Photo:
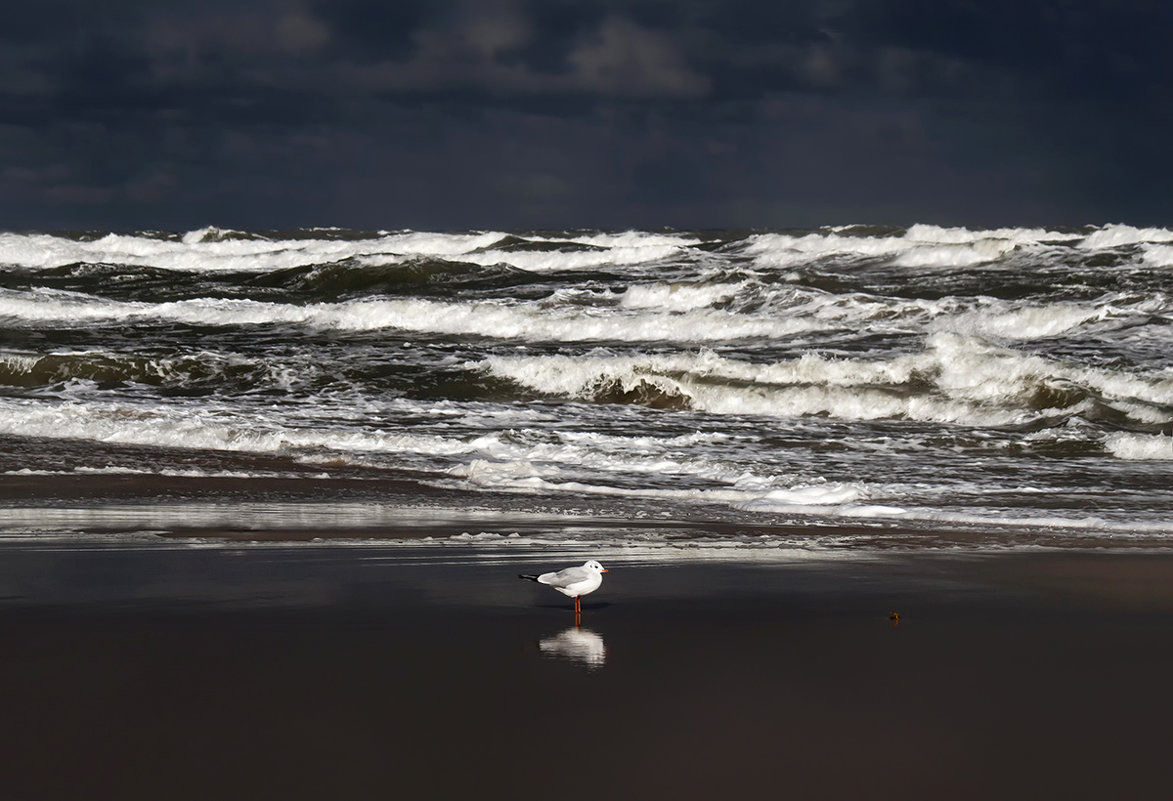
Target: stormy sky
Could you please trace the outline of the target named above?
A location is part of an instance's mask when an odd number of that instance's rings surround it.
[[[1173,5],[1165,0],[676,0],[409,0],[41,0],[7,5],[0,34],[0,229],[189,229],[209,224],[243,228],[322,226],[431,229],[803,227],[824,224],[1072,225],[1113,222],[1173,226]]]

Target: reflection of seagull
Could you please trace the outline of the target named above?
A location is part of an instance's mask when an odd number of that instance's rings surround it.
[[[518,574],[522,578],[550,586],[567,596],[574,599],[574,610],[576,615],[581,614],[581,604],[580,597],[595,591],[601,586],[602,573],[609,572],[598,561],[590,560],[580,567],[572,567],[554,572],[549,572],[538,575],[526,574]]]
[[[539,648],[543,654],[552,657],[559,657],[584,664],[592,668],[604,666],[606,655],[604,639],[592,630],[575,627],[571,627],[557,635],[539,641]]]

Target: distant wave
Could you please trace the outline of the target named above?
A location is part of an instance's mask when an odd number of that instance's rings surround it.
[[[755,317],[718,310],[692,309],[682,314],[639,310],[610,315],[573,305],[554,307],[540,303],[520,304],[494,301],[474,302],[448,302],[420,299],[357,300],[338,303],[295,305],[240,299],[203,298],[163,303],[124,302],[69,294],[38,291],[23,294],[0,289],[0,317],[10,323],[40,325],[50,321],[63,326],[163,322],[205,326],[245,326],[287,324],[354,331],[388,329],[509,339],[569,341],[606,340],[632,341],[663,340],[714,340],[787,335],[827,327],[816,319]]]
[[[175,323],[197,326],[297,325],[313,328],[364,331],[383,329],[536,341],[662,341],[695,342],[787,337],[806,332],[856,329],[866,325],[873,333],[888,330],[950,331],[1008,340],[1033,340],[1084,328],[1105,331],[1140,324],[1157,317],[1173,318],[1173,299],[1159,293],[1143,296],[1118,294],[1104,296],[1093,302],[1061,302],[1038,305],[984,298],[931,300],[878,298],[857,294],[840,295],[782,285],[718,283],[649,284],[626,289],[621,296],[604,293],[529,301],[502,300],[450,301],[421,298],[362,298],[333,303],[280,303],[248,299],[204,297],[159,303],[113,300],[75,292],[41,289],[26,291],[0,289],[0,319],[10,326],[74,326]],[[1163,330],[1173,344],[1173,328]]]
[[[33,269],[57,268],[82,263],[147,266],[180,271],[217,271],[260,272],[331,263],[352,259],[376,266],[416,257],[441,257],[481,265],[508,264],[530,270],[575,269],[610,264],[635,264],[664,258],[700,241],[692,238],[630,232],[625,234],[600,234],[556,240],[534,236],[527,241],[561,243],[561,250],[531,251],[492,248],[511,237],[501,232],[454,234],[418,232],[394,232],[356,239],[346,236],[270,238],[263,235],[227,236],[218,229],[202,229],[179,237],[110,234],[94,239],[79,239],[46,234],[0,234],[0,264]]]
[[[222,271],[261,272],[355,260],[372,266],[421,257],[437,257],[484,266],[502,264],[533,271],[578,270],[610,265],[658,264],[669,258],[703,258],[714,247],[749,258],[759,268],[789,267],[829,257],[880,258],[908,267],[961,267],[998,260],[1018,249],[1057,248],[1088,252],[1140,247],[1158,263],[1163,259],[1161,247],[1173,241],[1173,231],[1163,228],[1136,228],[1121,224],[1070,230],[1015,228],[988,230],[915,225],[908,228],[875,230],[862,226],[836,226],[803,233],[754,233],[739,239],[647,232],[595,233],[555,237],[498,232],[440,233],[410,231],[362,233],[331,229],[314,229],[282,234],[249,233],[207,228],[180,235],[152,234],[107,234],[97,237],[0,233],[0,264],[31,269],[51,269],[82,263],[146,266],[179,271]]]

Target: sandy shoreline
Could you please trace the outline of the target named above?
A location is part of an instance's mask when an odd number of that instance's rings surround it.
[[[575,630],[565,598],[514,577],[518,571],[579,557],[574,551],[464,547],[207,546],[41,547],[4,542],[0,572],[0,631],[7,646],[0,676],[9,698],[0,746],[10,798],[125,797],[369,797],[402,794],[506,796],[535,787],[562,786],[562,797],[710,797],[749,792],[829,798],[1164,798],[1168,731],[1164,712],[1173,696],[1173,554],[1049,553],[976,557],[908,553],[871,559],[665,559],[644,553],[598,554],[613,568],[602,590],[585,601],[583,629]]]

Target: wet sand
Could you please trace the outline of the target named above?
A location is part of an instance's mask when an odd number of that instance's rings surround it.
[[[721,798],[746,794],[804,798],[1167,798],[1173,639],[1173,554],[1054,553],[969,557],[909,553],[870,560],[708,561],[694,552],[677,561],[621,550],[597,555],[612,569],[601,591],[585,600],[582,628],[575,630],[568,600],[515,574],[579,559],[573,550],[402,546],[70,545],[0,544],[0,682],[6,701],[0,744],[6,798],[351,798],[394,797]]]

